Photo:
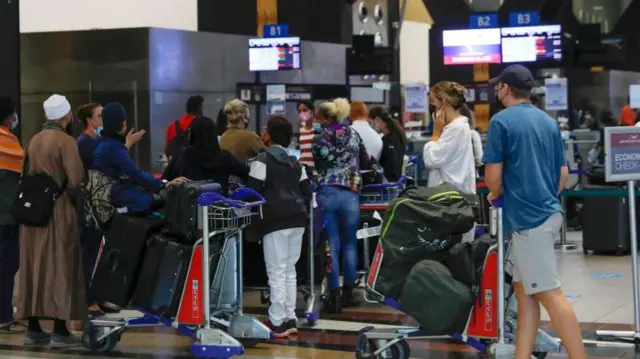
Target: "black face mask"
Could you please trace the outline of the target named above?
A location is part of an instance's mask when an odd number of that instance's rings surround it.
[[[429,107],[429,113],[432,115],[434,115],[437,110],[436,106],[432,104],[430,104]]]
[[[73,135],[74,128],[73,123],[73,121],[70,121],[67,125],[65,129],[66,133],[69,135]]]

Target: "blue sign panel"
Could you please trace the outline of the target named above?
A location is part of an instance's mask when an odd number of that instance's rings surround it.
[[[274,24],[270,25],[264,25],[263,30],[263,37],[265,38],[269,38],[288,37],[289,35],[289,29],[288,24]]]
[[[469,26],[471,29],[490,28],[495,28],[499,27],[498,15],[494,13],[490,14],[476,14],[470,16],[470,22]]]
[[[540,19],[539,13],[535,11],[528,11],[524,12],[513,12],[509,14],[509,27],[530,26],[535,26],[539,25]]]

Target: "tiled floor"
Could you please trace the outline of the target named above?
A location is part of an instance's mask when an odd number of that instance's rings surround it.
[[[565,293],[573,304],[582,326],[585,339],[595,340],[595,329],[630,330],[633,322],[631,263],[630,256],[617,257],[590,255],[584,257],[579,243],[576,251],[557,252]],[[297,337],[286,340],[278,340],[268,343],[260,343],[257,347],[247,350],[244,357],[252,359],[265,358],[286,359],[290,358],[337,359],[355,358],[354,353],[356,332],[366,326],[387,327],[413,325],[413,320],[401,313],[380,305],[367,304],[339,315],[323,315],[314,328],[301,329]],[[113,352],[106,354],[90,353],[83,349],[60,352],[22,347],[22,337],[18,335],[0,335],[0,359],[41,358],[45,359],[108,358],[191,358],[189,351],[190,339],[179,336],[172,329],[162,327],[137,330],[125,332],[120,343]],[[467,346],[450,341],[433,342],[411,342],[412,358],[473,358],[484,357]],[[639,358],[632,349],[615,345],[602,347],[588,344],[589,358]],[[256,293],[246,293],[247,311],[263,318],[267,308],[259,304]],[[569,242],[580,242],[580,233],[569,233]],[[553,329],[545,322],[545,329],[553,336]],[[559,353],[546,358],[566,357]],[[547,320],[545,311],[542,318]]]

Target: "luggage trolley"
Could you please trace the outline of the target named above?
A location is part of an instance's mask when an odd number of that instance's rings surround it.
[[[124,318],[114,318],[104,317],[87,321],[83,337],[83,344],[94,351],[106,352],[114,348],[125,330],[130,328],[166,325],[174,328],[183,335],[194,338],[195,342],[191,347],[192,354],[200,358],[228,358],[243,354],[244,350],[243,341],[248,346],[254,344],[254,340],[274,338],[271,330],[255,318],[243,315],[242,291],[242,229],[251,223],[251,216],[259,214],[256,209],[266,202],[257,192],[246,188],[235,190],[228,198],[216,192],[203,193],[197,199],[203,234],[203,238],[195,243],[176,318],[166,318],[140,311],[141,315]],[[224,241],[221,253],[211,253],[211,241]],[[220,257],[212,279],[210,264],[216,256]],[[252,203],[246,201],[251,198],[256,198]]]
[[[363,241],[363,270],[357,271],[358,279],[358,285],[362,278],[365,278],[370,270],[371,254],[369,243],[369,238],[379,236],[380,234],[380,225],[371,226],[371,224],[378,224],[382,222],[382,218],[379,212],[384,212],[388,207],[390,201],[396,198],[405,186],[407,177],[403,174],[397,182],[391,183],[373,184],[364,186],[360,196],[360,200],[361,222],[362,222],[362,213],[373,212],[372,218],[366,220],[361,224],[361,228],[357,233],[357,239]]]
[[[444,336],[425,336],[420,328],[405,328],[378,329],[367,327],[360,330],[358,334],[355,354],[358,359],[367,358],[409,359],[410,355],[410,350],[407,340],[457,339],[494,358],[512,358],[514,353],[514,347],[505,341],[505,295],[504,291],[505,275],[504,269],[505,257],[505,244],[502,229],[502,200],[496,200],[491,210],[491,232],[497,239],[497,243],[490,248],[484,264],[483,275],[478,296],[482,298],[483,306],[474,305],[472,309],[463,332]],[[398,310],[402,311],[401,305],[394,299],[385,297],[373,289],[375,284],[383,256],[382,246],[378,245],[371,270],[367,279],[367,298],[375,298],[375,302],[381,302]],[[547,353],[535,353],[536,358],[544,358]]]

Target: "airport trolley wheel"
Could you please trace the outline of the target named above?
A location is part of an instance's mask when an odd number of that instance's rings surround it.
[[[544,359],[546,358],[548,353],[546,352],[534,352],[533,355],[535,358],[540,359]]]
[[[410,348],[408,343],[404,340],[398,342],[388,348],[379,354],[378,356],[374,357],[371,354],[375,352],[377,349],[375,341],[367,340],[366,345],[355,353],[356,359],[410,359]]]
[[[87,348],[93,351],[98,352],[104,353],[109,351],[113,349],[119,341],[120,335],[119,331],[110,335],[99,341],[95,340],[108,331],[113,328],[107,327],[99,327],[95,326],[89,321],[86,322],[82,338],[82,344]]]
[[[243,346],[245,348],[253,348],[257,346],[259,342],[259,339],[251,338],[236,338]]]

